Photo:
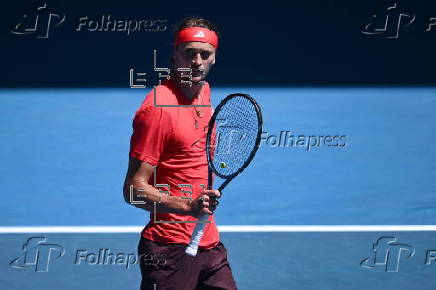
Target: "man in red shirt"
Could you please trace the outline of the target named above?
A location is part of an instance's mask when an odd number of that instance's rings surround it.
[[[237,289],[228,261],[226,249],[219,239],[219,235],[213,214],[218,204],[217,198],[221,194],[216,190],[206,190],[208,168],[205,150],[207,127],[212,114],[210,103],[210,88],[205,79],[214,63],[219,36],[217,28],[207,20],[199,17],[189,17],[181,21],[176,30],[172,59],[174,67],[171,72],[170,79],[164,81],[148,94],[135,115],[129,157],[129,166],[124,185],[124,196],[127,202],[150,212],[150,221],[142,232],[138,248],[142,277],[141,289],[152,289],[155,283],[157,289]],[[184,251],[189,242],[198,218],[202,214],[210,214],[196,258],[186,255]],[[186,71],[180,72],[178,68],[192,68],[191,85]],[[137,202],[140,195],[143,202]]]

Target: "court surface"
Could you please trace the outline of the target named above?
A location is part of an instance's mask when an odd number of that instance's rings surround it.
[[[215,105],[228,94],[238,92],[248,93],[258,101],[263,111],[265,138],[251,166],[227,187],[216,215],[239,288],[244,289],[432,289],[436,267],[436,227],[417,227],[413,225],[434,225],[436,218],[436,155],[433,149],[436,139],[435,88],[211,88]],[[138,265],[126,265],[125,260],[136,252],[140,226],[148,221],[148,214],[124,203],[121,190],[128,159],[128,150],[133,114],[147,92],[142,89],[13,89],[0,91],[0,174],[1,189],[0,218],[0,285],[1,289],[138,289],[140,278]],[[342,136],[342,146],[329,146],[322,142],[328,136]],[[320,144],[309,148],[306,143],[309,138],[321,140]],[[111,263],[110,254],[120,254],[118,263]],[[289,143],[301,135],[305,143]],[[285,134],[288,142],[278,141]],[[50,226],[46,229],[33,228],[39,226]]]

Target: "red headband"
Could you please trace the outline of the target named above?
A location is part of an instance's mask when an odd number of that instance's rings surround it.
[[[189,27],[183,29],[177,33],[174,45],[176,46],[181,43],[188,42],[194,42],[192,41],[203,42],[208,43],[212,45],[216,48],[218,47],[218,37],[216,33],[215,32],[205,28],[201,27]]]

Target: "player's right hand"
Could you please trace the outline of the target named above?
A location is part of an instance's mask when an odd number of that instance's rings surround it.
[[[214,210],[215,210],[219,203],[218,199],[221,195],[219,191],[217,190],[203,190],[198,197],[191,202],[190,207],[191,207],[190,214],[193,216],[198,218],[200,216],[206,214],[212,215]]]

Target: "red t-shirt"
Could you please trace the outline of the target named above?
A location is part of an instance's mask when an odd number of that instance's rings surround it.
[[[191,103],[186,100],[183,94],[171,79],[164,81],[156,87],[156,101],[153,89],[148,95],[136,113],[133,123],[133,133],[131,139],[130,156],[155,166],[155,173],[148,182],[162,191],[169,191],[171,195],[195,199],[207,185],[208,168],[205,147],[208,124],[212,114],[212,107],[181,107],[177,105],[210,105],[210,87],[206,81],[202,87],[199,97]],[[162,243],[177,243],[188,244],[196,223],[170,223],[184,221],[197,221],[194,217],[187,215],[157,213],[155,218],[151,212],[149,222],[141,233],[145,238]],[[200,243],[200,247],[208,249],[216,246],[219,241],[219,235],[213,215],[208,218],[211,222],[206,225],[204,235]],[[166,107],[159,107],[159,105],[171,105]]]

